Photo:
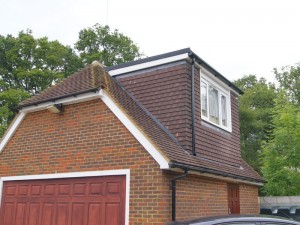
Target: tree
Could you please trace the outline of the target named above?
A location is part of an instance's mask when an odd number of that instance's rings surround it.
[[[257,77],[254,75],[249,75],[235,81],[234,83],[244,91],[244,95],[239,96],[240,129],[241,152],[244,160],[253,167],[256,171],[260,172],[260,167],[261,163],[259,159],[259,152],[261,148],[261,143],[263,140],[267,140],[269,133],[273,130],[272,119],[272,110],[274,106],[274,100],[276,96],[275,90],[275,86],[272,84],[268,84],[264,78],[257,80]]]
[[[30,96],[37,93],[50,86],[54,82],[56,82],[76,71],[83,66],[80,58],[76,55],[74,50],[68,46],[64,46],[57,41],[49,41],[46,37],[37,39],[33,38],[31,30],[25,31],[27,32],[21,31],[16,38],[11,35],[3,36],[0,35],[0,124],[0,135],[2,135],[6,128],[13,118],[17,109],[19,102],[24,100]]]
[[[9,89],[0,93],[0,135],[2,136],[6,129],[9,124],[13,119],[17,110],[18,104],[22,101],[26,99],[30,96],[30,94],[20,89]]]
[[[274,129],[268,141],[265,142],[262,151],[262,158],[263,162],[262,171],[264,177],[267,182],[264,186],[263,190],[266,195],[278,196],[293,195],[300,195],[300,109],[298,105],[293,102],[289,95],[290,90],[281,90],[281,91],[276,99],[276,105],[274,111],[274,115],[273,119]]]
[[[0,91],[11,89],[20,89],[32,94],[38,93],[39,92],[47,87],[51,86],[52,82],[56,82],[83,67],[83,65],[80,59],[70,47],[64,46],[57,41],[49,41],[46,37],[38,39],[33,38],[31,30],[27,30],[26,32],[20,31],[18,37],[13,37],[12,35],[8,35],[5,37],[0,35]]]
[[[97,24],[92,27],[84,29],[79,32],[79,40],[76,42],[75,47],[79,52],[82,59],[85,64],[89,64],[96,60],[100,61],[107,66],[110,66],[138,59],[143,55],[139,51],[139,49],[135,43],[128,37],[124,35],[117,30],[111,31],[109,26],[102,26]]]
[[[274,71],[276,78],[279,83],[280,87],[286,89],[290,97],[290,100],[299,105],[300,103],[300,64],[299,64],[295,66],[286,66],[281,69],[281,71],[275,68]]]

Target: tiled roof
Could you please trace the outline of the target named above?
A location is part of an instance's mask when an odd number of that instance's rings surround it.
[[[65,96],[76,95],[76,93],[82,93],[102,88],[110,95],[119,106],[135,123],[138,127],[155,145],[163,154],[169,158],[171,164],[173,163],[187,166],[196,170],[218,175],[258,182],[262,182],[263,180],[252,168],[242,161],[242,165],[237,167],[203,159],[201,156],[193,156],[184,150],[173,135],[146,109],[132,96],[124,88],[116,79],[112,77],[98,64],[93,64],[74,74],[55,86],[49,88],[39,94],[20,104],[20,107],[35,105],[44,102],[62,98]]]

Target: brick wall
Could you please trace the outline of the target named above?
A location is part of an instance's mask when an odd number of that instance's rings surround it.
[[[246,185],[241,185],[239,186],[240,192],[240,213],[243,214],[259,214],[260,208],[259,210],[258,192],[258,188],[254,186]]]
[[[217,215],[224,215],[228,213],[228,195],[227,184],[226,182],[210,178],[193,175],[189,175],[185,178],[177,181],[177,199],[176,218],[179,220],[183,220],[187,218],[194,218]],[[240,214],[259,214],[258,191],[258,187],[242,184],[239,185],[240,203]],[[170,181],[174,176],[178,176],[178,174],[168,172],[168,174]]]
[[[160,170],[158,165],[147,152],[135,139],[100,99],[88,102],[66,106],[63,115],[53,114],[46,110],[28,114],[23,121],[10,141],[0,155],[0,176],[10,176],[40,174],[101,170],[124,169],[130,169],[131,173],[130,182],[130,225],[161,225],[171,220],[171,197],[170,180],[175,174]],[[178,182],[178,218],[187,218],[192,216],[216,214],[223,211],[223,207],[226,203],[226,183],[196,177],[192,177]],[[246,198],[243,197],[243,205],[252,204],[252,198]],[[253,189],[245,187],[249,194],[255,194]],[[192,211],[190,207],[191,202],[195,202]],[[211,205],[209,199],[213,199]],[[221,204],[216,202],[221,200]],[[203,211],[199,207],[203,206]]]
[[[227,209],[228,205],[227,198],[227,185],[225,182],[219,181],[212,179],[201,177],[194,175],[190,175],[185,179],[177,181],[177,219],[180,220],[188,218],[194,218],[207,216],[218,215],[222,215],[227,214]]]

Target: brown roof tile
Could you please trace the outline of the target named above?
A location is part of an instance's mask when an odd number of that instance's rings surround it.
[[[170,159],[170,163],[176,163],[180,165],[188,166],[196,170],[213,174],[248,180],[251,181],[261,182],[264,180],[254,170],[243,161],[240,167],[229,165],[211,160],[204,159],[199,156],[193,156],[182,148],[175,137],[146,109],[130,94],[126,90],[116,79],[112,77],[98,64],[93,64],[67,78],[57,85],[49,88],[19,105],[22,107],[39,104],[39,103],[61,98],[68,95],[74,95],[77,93],[89,92],[90,90],[103,88],[114,100],[121,108],[137,125],[144,134],[149,137],[159,150]]]

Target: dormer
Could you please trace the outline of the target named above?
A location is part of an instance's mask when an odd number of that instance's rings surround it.
[[[238,105],[237,98],[242,92],[220,73],[188,48],[115,66],[106,68],[110,75],[116,78],[132,95],[139,102],[164,125],[167,129],[187,152],[203,159],[236,167],[241,167],[240,139]]]

